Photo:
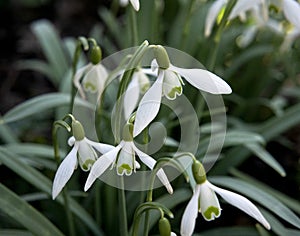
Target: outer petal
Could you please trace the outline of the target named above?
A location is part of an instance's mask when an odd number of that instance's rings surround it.
[[[226,82],[216,75],[206,70],[200,69],[185,69],[177,67],[176,67],[172,65],[171,68],[182,76],[193,86],[201,90],[214,94],[230,94],[232,91],[230,87]]]
[[[129,0],[120,0],[120,5],[123,6],[123,7],[128,5]]]
[[[124,111],[125,119],[128,120],[130,116],[136,107],[136,106],[138,102],[140,92],[140,88],[138,78],[138,76],[136,72],[133,75],[133,77],[126,90],[124,96]]]
[[[134,137],[138,135],[156,116],[158,114],[161,103],[162,91],[162,85],[164,73],[162,70],[159,74],[157,79],[151,87],[145,94],[142,99],[137,110],[136,115],[134,126],[133,135]]]
[[[300,30],[300,5],[297,1],[293,0],[283,0],[283,11],[285,15],[286,18],[299,30]]]
[[[151,157],[145,153],[141,151],[132,143],[132,146],[134,150],[137,154],[142,162],[146,165],[152,170],[155,164],[156,164],[156,160]],[[172,186],[171,185],[163,169],[159,169],[157,173],[157,176],[162,183],[166,188],[169,193],[172,194],[173,192]]]
[[[85,139],[88,144],[89,144],[98,151],[102,154],[106,153],[110,151],[115,148],[115,146],[107,144],[100,143],[92,141],[86,138]]]
[[[85,95],[82,88],[80,83],[80,79],[81,79],[83,75],[91,69],[92,65],[91,63],[90,63],[85,66],[84,66],[77,70],[77,71],[74,78],[74,84],[80,94],[81,97],[84,98],[85,98]]]
[[[203,216],[205,220],[209,221],[213,220],[221,215],[221,210],[218,199],[215,193],[209,186],[207,183],[209,182],[207,181],[200,185],[200,207],[202,215]]]
[[[195,227],[196,219],[198,215],[198,200],[200,192],[200,186],[198,185],[196,185],[195,190],[192,197],[189,202],[184,212],[181,222],[181,228],[180,230],[181,236],[191,236],[193,233]]]
[[[243,13],[255,7],[256,5],[261,3],[262,5],[263,1],[261,0],[250,0],[252,1],[246,0],[239,0],[235,5],[230,14],[228,18],[231,20],[232,19],[236,17],[242,13]]]
[[[220,195],[230,204],[238,208],[254,218],[260,222],[265,228],[270,229],[270,225],[260,212],[255,205],[246,198],[240,195],[227,190],[225,190],[215,186],[207,181],[210,188],[215,191]]]
[[[116,159],[118,153],[121,147],[119,144],[117,147],[116,147],[112,150],[99,157],[92,167],[89,175],[86,182],[84,187],[84,191],[87,191],[91,186],[96,179],[102,175],[105,170],[109,168],[109,167]]]
[[[136,11],[139,11],[140,5],[140,4],[139,0],[130,0],[131,3],[133,7]]]
[[[213,25],[215,22],[219,13],[224,5],[227,3],[227,0],[216,0],[211,6],[209,10],[206,18],[205,27],[205,35],[206,37],[210,36]]]
[[[74,146],[68,155],[65,158],[60,165],[56,173],[53,184],[52,193],[52,197],[54,200],[71,177],[77,164],[77,155],[78,145],[76,142]]]

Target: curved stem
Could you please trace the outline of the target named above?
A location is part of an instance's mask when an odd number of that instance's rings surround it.
[[[131,7],[130,8],[130,20],[131,32],[132,42],[132,46],[134,46],[138,45],[138,40],[139,42],[138,36],[137,23],[136,14],[135,10]]]

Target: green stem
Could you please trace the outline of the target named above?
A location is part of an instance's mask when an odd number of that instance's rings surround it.
[[[128,230],[127,215],[126,204],[126,200],[124,186],[124,180],[123,176],[120,176],[119,181],[118,197],[119,201],[120,210],[119,214],[120,218],[120,235],[123,236],[128,236]]]
[[[215,69],[215,66],[218,54],[219,53],[220,43],[222,37],[223,31],[226,25],[228,17],[230,13],[235,5],[237,1],[238,0],[230,0],[227,5],[222,19],[219,26],[214,38],[214,42],[215,44],[213,48],[213,53],[210,55],[212,55],[208,64],[208,69],[212,71]]]
[[[132,42],[132,46],[134,46],[138,45],[139,38],[138,36],[137,23],[136,14],[135,10],[131,7],[130,8],[130,20],[131,32]]]
[[[70,236],[74,236],[76,235],[75,232],[74,221],[72,213],[70,209],[69,201],[69,197],[66,188],[66,186],[62,191],[64,202],[64,206],[67,218],[69,233]],[[54,150],[54,157],[57,164],[57,168],[60,164],[59,145],[57,135],[58,128],[61,127],[56,124],[58,123],[54,123],[52,131],[52,135]]]

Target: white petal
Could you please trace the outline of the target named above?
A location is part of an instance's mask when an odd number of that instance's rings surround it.
[[[286,18],[299,30],[300,30],[300,5],[297,1],[293,0],[283,0],[283,11],[285,15]]]
[[[118,153],[121,148],[119,144],[117,147],[101,156],[98,159],[94,164],[91,169],[88,177],[84,187],[84,191],[87,191],[91,186],[96,179],[102,175],[105,170],[109,168],[109,167],[116,159]]]
[[[221,210],[218,199],[215,193],[209,186],[207,183],[209,182],[207,181],[204,182],[204,183],[200,185],[200,205],[202,216],[203,216],[205,220],[209,221],[213,220],[221,215]]]
[[[195,190],[192,197],[189,202],[184,212],[181,222],[181,226],[180,230],[181,236],[191,236],[193,233],[195,227],[196,219],[198,215],[198,200],[200,192],[200,186],[198,185],[196,185]]]
[[[132,173],[133,168],[135,172],[134,166],[135,158],[135,154],[131,144],[131,142],[124,142],[124,144],[122,148],[119,153],[117,162],[116,166],[117,172],[117,174],[122,176],[122,175],[126,174],[124,175],[130,176]]]
[[[69,146],[73,146],[75,142],[76,141],[74,136],[71,136],[68,140],[68,144]]]
[[[238,208],[254,218],[262,224],[265,228],[270,229],[270,225],[255,205],[246,198],[240,195],[227,190],[222,189],[213,185],[207,181],[210,188],[212,189],[220,195],[230,204]]]
[[[79,93],[82,98],[85,98],[85,94],[84,93],[81,85],[80,80],[86,72],[88,72],[92,66],[92,64],[90,63],[85,66],[84,66],[77,70],[76,74],[75,74],[73,82],[75,87],[77,88]]]
[[[227,3],[227,0],[216,0],[211,6],[206,17],[205,28],[205,35],[206,37],[210,36],[213,26],[213,25],[215,22],[219,13],[224,5]]]
[[[54,200],[71,177],[73,173],[77,163],[77,155],[78,145],[76,142],[74,146],[68,155],[65,158],[60,165],[56,173],[53,184],[52,193],[52,197]]]
[[[182,82],[180,75],[179,75],[175,72],[170,70],[166,70],[165,73],[165,75],[163,81],[163,95],[167,97],[169,100],[173,100],[176,99],[176,96],[180,96],[182,93],[182,85],[181,80]]]
[[[130,0],[130,1],[132,5],[136,11],[139,11],[140,5],[140,4],[139,0]]]
[[[97,158],[97,155],[95,151],[92,147],[86,140],[86,138],[82,139],[84,140],[78,141],[79,146],[78,151],[78,153],[79,163],[82,170],[85,171],[89,171],[92,165],[93,165]]]
[[[92,141],[86,138],[85,138],[87,143],[89,144],[102,154],[104,154],[110,151],[115,148],[115,146],[107,144],[100,143]]]
[[[222,79],[216,75],[206,70],[200,69],[185,69],[177,67],[176,67],[172,65],[172,69],[183,77],[193,86],[201,90],[214,94],[230,94],[232,91],[229,85]]]
[[[176,233],[172,232],[171,231],[171,236],[177,236]]]
[[[149,125],[149,124],[156,116],[158,114],[161,103],[162,91],[162,85],[164,73],[165,72],[161,71],[157,79],[151,87],[145,94],[142,99],[138,107],[134,124],[133,137],[137,136],[142,130]]]
[[[120,0],[120,5],[124,7],[128,5],[129,0]]]
[[[139,97],[140,92],[140,88],[138,80],[138,75],[137,77],[136,71],[133,75],[132,79],[127,88],[124,95],[124,112],[125,120],[128,120],[130,116],[133,112],[137,105]]]
[[[108,74],[104,66],[100,64],[96,64],[98,65],[93,65],[86,75],[82,83],[85,90],[86,91],[88,92],[102,94],[102,92],[104,88],[105,83],[108,77]]]
[[[152,170],[155,164],[156,164],[156,160],[150,156],[145,153],[141,151],[132,143],[132,146],[134,150],[137,154],[138,155],[140,160],[147,166]],[[164,186],[166,187],[167,191],[171,194],[173,193],[173,189],[163,169],[159,169],[161,170],[158,170],[157,174],[156,174],[159,179]]]
[[[239,0],[235,5],[232,10],[228,18],[230,20],[231,20],[241,14],[244,13],[249,10],[255,7],[256,5],[264,3],[261,1],[263,0],[250,0],[252,1],[246,0]]]

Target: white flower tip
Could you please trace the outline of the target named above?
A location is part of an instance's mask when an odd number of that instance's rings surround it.
[[[52,193],[52,200],[53,200],[57,197],[60,192],[61,191],[57,191],[59,190],[53,188]]]
[[[96,178],[90,173],[84,187],[84,188],[85,193],[91,186],[96,179]]]
[[[169,194],[173,194],[173,189],[170,183],[167,183],[165,186]]]
[[[139,0],[130,0],[130,1],[132,5],[135,10],[135,11],[139,11],[140,7],[140,5]]]

